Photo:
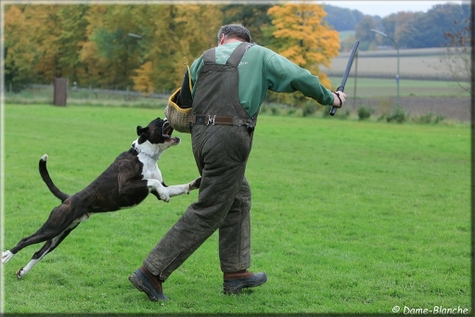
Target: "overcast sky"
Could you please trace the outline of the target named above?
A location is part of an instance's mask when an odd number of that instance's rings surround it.
[[[404,11],[410,11],[414,12],[419,11],[426,12],[437,4],[442,4],[450,2],[459,4],[463,3],[470,3],[470,0],[378,0],[314,0],[318,3],[324,3],[340,7],[359,11],[368,15],[378,15],[381,17],[385,17],[393,13]],[[32,0],[28,1],[20,0],[8,0],[9,3],[62,3],[86,3],[90,4],[99,3],[109,4],[132,3],[172,3],[174,0],[98,0],[94,1],[86,0]],[[257,4],[261,2],[269,4],[277,4],[284,1],[270,0],[238,0],[234,3],[241,4]],[[228,1],[218,0],[180,0],[175,3],[228,3]],[[285,2],[290,2],[293,0],[285,0]]]
[[[396,13],[402,11],[410,11],[414,12],[419,11],[426,12],[437,4],[444,4],[450,2],[459,4],[466,3],[470,3],[470,1],[454,0],[441,0],[411,1],[412,0],[400,1],[387,0],[381,1],[365,1],[355,0],[351,1],[337,0],[331,0],[321,1],[319,0],[316,2],[329,4],[335,6],[356,10],[368,15],[378,15],[382,17],[385,17],[393,13]]]

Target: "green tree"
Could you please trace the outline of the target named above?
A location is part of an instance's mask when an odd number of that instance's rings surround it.
[[[60,37],[62,32],[62,21],[59,12],[63,6],[53,5],[27,5],[25,8],[25,16],[27,20],[27,24],[30,29],[30,41],[36,46],[37,61],[34,67],[35,72],[42,78],[44,82],[51,82],[55,78],[64,76],[60,58],[62,57]]]
[[[398,22],[397,18],[397,14],[391,14],[383,19],[382,22],[383,28],[385,33],[390,37],[394,39],[395,38],[395,34]],[[388,39],[385,39],[389,41],[388,43],[390,42]]]
[[[107,87],[120,87],[124,89],[128,86],[134,84],[131,78],[134,74],[134,70],[140,67],[141,61],[139,47],[135,38],[130,36],[131,31],[137,29],[137,24],[139,20],[133,15],[134,9],[134,5],[92,5],[86,16],[89,23],[87,30],[87,42],[82,45],[81,60],[87,67],[90,75],[89,84],[100,84]]]
[[[417,27],[417,23],[420,19],[423,14],[422,13],[406,12],[399,12],[397,16],[398,21],[398,25],[395,31],[395,39],[398,44],[400,48],[413,48],[418,46],[416,38],[418,37],[419,31]]]
[[[14,91],[19,91],[27,83],[35,80],[34,71],[33,69],[37,58],[36,47],[31,41],[29,29],[24,12],[24,6],[9,5],[5,7],[4,18],[4,46],[5,50],[4,71],[6,83],[12,85]]]
[[[12,82],[21,81],[27,78],[44,82],[49,83],[56,77],[62,77],[66,75],[63,71],[65,67],[70,65],[71,59],[63,57],[68,57],[66,53],[67,49],[63,40],[62,36],[71,30],[66,30],[63,24],[65,19],[61,14],[61,10],[65,10],[65,6],[51,5],[24,5],[17,7],[12,5],[6,13],[6,26],[5,33],[7,52],[6,66],[9,76],[16,72],[16,78],[11,77]],[[30,72],[29,76],[26,72]]]
[[[155,91],[169,91],[173,89],[177,71],[175,68],[175,61],[176,55],[181,55],[179,46],[176,42],[177,38],[173,35],[176,30],[176,24],[174,20],[177,16],[177,10],[176,6],[165,4],[157,5],[138,5],[134,6],[134,16],[140,21],[138,25],[138,33],[142,35],[140,42],[141,47],[143,50],[143,59],[145,63],[149,62],[151,67],[148,75]]]
[[[96,44],[92,39],[94,33],[97,28],[102,27],[105,23],[102,17],[106,14],[108,6],[102,5],[91,5],[87,11],[84,18],[87,22],[85,30],[86,39],[78,44],[80,48],[79,60],[84,66],[85,72],[83,80],[80,84],[83,85],[95,85],[100,83],[102,77],[109,65],[108,61],[98,53]]]
[[[371,29],[375,29],[377,28],[377,24],[375,20],[370,16],[366,16],[356,25],[355,34],[355,38],[359,40],[360,42],[359,48],[362,50],[368,50],[375,39],[375,34],[371,30]]]
[[[177,53],[173,55],[174,59],[171,62],[175,76],[175,86],[181,83],[184,70],[184,60],[191,62],[200,55],[207,49],[216,46],[217,42],[217,33],[219,28],[222,24],[222,15],[221,6],[217,5],[209,5],[176,5],[177,14],[173,22],[173,32],[171,36],[175,43],[174,48]]]
[[[250,30],[252,37],[252,41],[264,46],[269,44],[270,39],[264,31],[271,23],[270,17],[267,13],[269,9],[272,5],[268,4],[256,4],[254,3],[250,4],[238,4],[240,5],[233,4],[222,6],[223,20],[222,24],[240,23]]]
[[[351,31],[355,30],[356,25],[366,16],[363,13],[357,10],[352,10],[331,5],[326,3],[324,6],[324,9],[327,14],[324,21],[326,21],[338,31]],[[328,2],[330,3],[334,3],[338,5],[338,2]]]
[[[59,66],[63,75],[68,77],[70,81],[80,82],[84,81],[86,74],[85,65],[80,60],[80,54],[82,45],[86,40],[86,29],[88,22],[85,18],[89,6],[80,4],[82,5],[62,5],[58,13],[61,23],[61,31],[58,37],[59,46]]]
[[[416,38],[418,45],[416,48],[433,47],[444,47],[445,45],[444,33],[448,32],[455,33],[459,31],[464,27],[459,24],[454,24],[455,21],[462,21],[470,17],[469,5],[459,5],[447,3],[433,6],[427,13],[421,16],[420,19],[415,22],[420,31]]]
[[[461,31],[461,25],[454,24],[455,21],[462,21],[470,17],[470,6],[466,4],[460,5],[449,3],[434,6],[425,13],[421,12],[406,12],[402,11],[384,18],[382,21],[384,32],[397,41],[400,47],[411,48],[443,47],[445,43],[444,34],[445,32],[455,33]],[[390,44],[389,39],[383,39],[384,43]]]
[[[216,33],[222,21],[220,7],[215,5],[175,5],[161,4],[159,5],[135,5],[133,14],[139,22],[137,26],[137,33],[141,34],[142,38],[139,43],[142,54],[143,61],[151,63],[151,70],[147,73],[156,91],[169,91],[175,89],[181,82],[185,68],[185,62],[190,63],[206,49],[217,44]]]

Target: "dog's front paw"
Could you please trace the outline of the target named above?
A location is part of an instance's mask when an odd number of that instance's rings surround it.
[[[201,177],[198,178],[189,183],[189,191],[194,190],[199,188],[201,183]]]
[[[158,191],[158,196],[159,194],[160,200],[161,200],[168,203],[170,200],[170,196],[167,190],[161,190],[163,191]]]

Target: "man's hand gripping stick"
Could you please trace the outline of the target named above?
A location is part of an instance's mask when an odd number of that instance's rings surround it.
[[[339,91],[343,92],[345,87],[346,81],[349,75],[353,62],[359,43],[359,42],[360,41],[356,40],[352,48],[348,62],[343,76],[341,82],[340,86],[336,89],[337,93]],[[334,106],[332,106],[330,111],[330,115],[333,116],[335,115],[337,108]]]

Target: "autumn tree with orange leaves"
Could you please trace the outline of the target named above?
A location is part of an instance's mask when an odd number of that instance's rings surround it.
[[[288,3],[271,7],[268,12],[272,20],[273,30],[272,35],[277,39],[271,48],[300,66],[309,70],[314,74],[319,76],[320,82],[330,89],[331,84],[326,75],[320,71],[319,65],[331,68],[331,59],[338,55],[340,44],[338,32],[332,29],[323,19],[326,15],[322,5],[305,2]]]

